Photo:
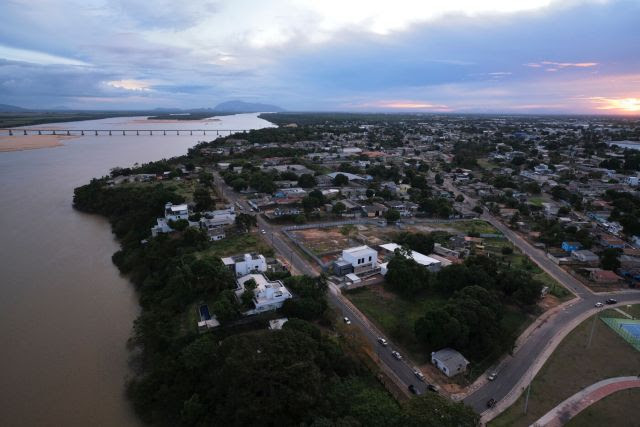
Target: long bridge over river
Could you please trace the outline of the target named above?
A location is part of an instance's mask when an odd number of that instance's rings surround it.
[[[101,135],[115,136],[138,135],[156,136],[187,135],[209,135],[224,136],[231,135],[235,133],[244,133],[248,132],[247,130],[231,129],[62,129],[58,128],[54,129],[38,128],[0,128],[0,135],[7,134],[10,136],[17,135],[56,135],[77,136],[92,135],[96,136]]]

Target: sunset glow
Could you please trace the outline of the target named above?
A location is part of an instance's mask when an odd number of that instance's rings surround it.
[[[640,98],[631,97],[627,98],[610,98],[596,97],[591,99],[595,102],[601,105],[595,108],[599,110],[609,110],[621,113],[635,113],[640,112]]]

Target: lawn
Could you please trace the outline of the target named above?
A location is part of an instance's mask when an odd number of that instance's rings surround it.
[[[467,234],[471,233],[486,234],[502,234],[489,223],[482,220],[470,220],[468,221],[455,221],[448,223],[442,225],[446,227],[452,228]]]
[[[383,285],[377,284],[344,293],[346,297],[373,322],[396,344],[401,347],[401,352],[407,353],[413,361],[421,365],[430,362],[430,349],[416,339],[414,332],[414,324],[417,319],[423,316],[429,306],[438,306],[445,303],[447,299],[437,295],[426,296],[410,300],[404,299],[384,290]],[[523,331],[534,318],[512,307],[507,307],[507,311],[502,321],[509,331],[513,331],[517,335]],[[490,366],[496,362],[495,358],[478,361],[473,361],[472,368],[467,378],[458,378],[457,380],[464,384],[472,381]]]
[[[640,353],[627,343],[599,319],[594,320],[592,316],[577,327],[563,340],[532,382],[527,414],[523,414],[524,396],[520,397],[511,407],[490,423],[491,426],[528,426],[565,399],[587,386],[606,378],[628,375],[637,375],[640,364]],[[588,338],[593,327],[594,332],[591,344],[587,349]],[[604,400],[605,411],[611,410]]]
[[[640,389],[636,388],[617,392],[601,400],[590,406],[580,413],[566,424],[567,427],[580,427],[603,426],[607,425],[621,427],[627,427],[638,426],[638,418],[630,415],[638,412],[638,402],[640,402]]]
[[[242,234],[230,235],[225,239],[211,243],[210,247],[204,251],[199,252],[200,256],[212,255],[217,257],[221,257],[256,252],[266,256],[273,256],[273,249],[260,239],[256,233],[248,233],[246,234]]]
[[[543,201],[544,203],[545,199],[541,197],[530,197],[528,200],[529,203],[535,206],[540,206],[541,208]]]

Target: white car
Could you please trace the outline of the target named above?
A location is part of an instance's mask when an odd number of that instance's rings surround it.
[[[266,234],[266,230],[262,229],[261,232],[261,234]]]
[[[596,308],[600,308],[604,306],[605,305],[601,302],[596,302],[595,305]]]
[[[425,382],[425,377],[421,371],[416,368],[414,368],[414,374],[420,381]]]
[[[488,380],[490,381],[494,381],[496,378],[498,374],[497,372],[493,372],[488,376]]]
[[[350,319],[348,317],[344,317],[343,320],[345,324],[350,325],[351,323]]]
[[[393,357],[397,359],[397,360],[401,360],[403,359],[402,355],[399,352],[395,351],[390,352],[392,353]]]
[[[388,344],[387,340],[381,337],[378,337],[377,341],[383,346],[386,347]]]

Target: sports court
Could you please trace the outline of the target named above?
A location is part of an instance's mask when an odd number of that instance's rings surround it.
[[[601,318],[606,324],[630,344],[640,352],[640,320],[636,320],[619,318]]]

